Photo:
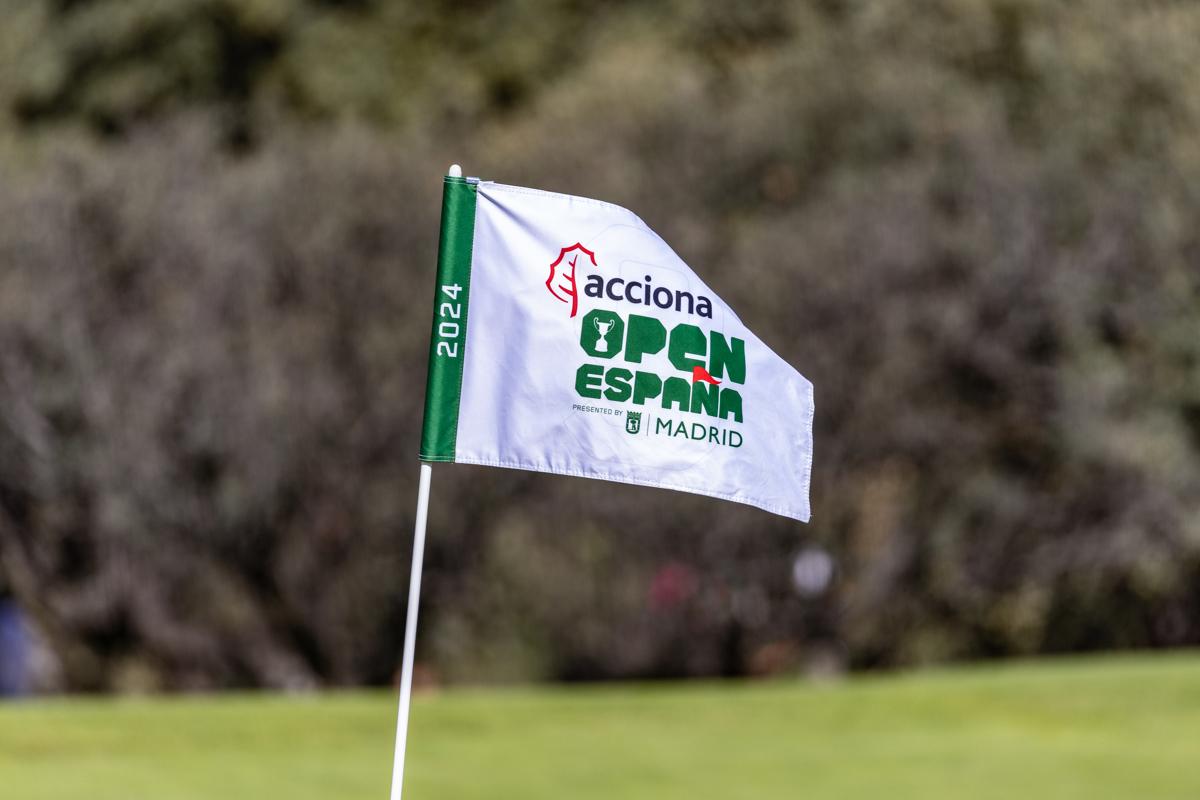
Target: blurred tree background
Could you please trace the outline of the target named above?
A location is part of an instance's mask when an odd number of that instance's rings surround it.
[[[603,198],[635,209],[778,351],[817,385],[817,454],[810,527],[717,500],[627,486],[470,467],[437,470],[419,657],[427,680],[476,682],[738,675],[880,667],[1037,653],[1200,644],[1200,6],[1183,0],[921,0],[456,2],[353,0],[0,0],[0,595],[12,595],[35,624],[44,688],[135,690],[388,683],[399,664],[442,172],[453,161],[486,178]]]

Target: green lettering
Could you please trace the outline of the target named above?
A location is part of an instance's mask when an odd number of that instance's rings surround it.
[[[662,350],[666,343],[666,329],[658,319],[634,314],[629,317],[629,334],[625,349],[625,357],[628,362],[635,363],[641,363],[643,354],[653,354]]]
[[[717,379],[722,379],[728,369],[729,379],[735,383],[744,384],[746,372],[745,345],[744,341],[733,337],[731,345],[722,334],[713,330],[710,334],[711,351],[709,372]]]
[[[645,404],[646,400],[654,398],[660,394],[662,387],[661,379],[656,374],[638,371],[634,377],[633,396],[632,401],[636,404]]]
[[[681,371],[691,374],[695,366],[705,366],[704,357],[707,351],[707,343],[703,332],[699,327],[686,323],[680,323],[673,328],[670,335],[668,354],[669,359],[673,366]]]
[[[603,370],[601,365],[584,363],[578,368],[575,385],[577,393],[583,397],[593,399],[600,399],[601,395],[600,389]]]
[[[613,368],[608,370],[605,376],[608,387],[604,392],[604,397],[611,401],[622,402],[629,400],[632,393],[631,381],[633,377],[632,371],[622,368]]]
[[[731,414],[734,420],[739,423],[743,421],[742,416],[742,399],[740,395],[737,391],[730,389],[721,389],[720,393],[719,410],[719,414],[720,418],[725,419],[729,418]]]
[[[690,409],[692,413],[703,413],[714,417],[718,416],[719,387],[703,382],[692,383],[691,392],[691,405]]]
[[[674,403],[680,411],[688,411],[690,388],[687,380],[679,377],[669,377],[663,385],[662,404],[663,409],[670,409]]]

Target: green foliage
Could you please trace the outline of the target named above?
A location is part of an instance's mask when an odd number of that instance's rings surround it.
[[[925,0],[914,2],[601,3],[167,2],[9,2],[0,47],[0,573],[38,620],[70,687],[117,688],[387,682],[399,655],[440,170],[460,160],[471,174],[605,198],[636,209],[779,352],[817,384],[817,467],[811,528],[702,498],[493,470],[438,469],[422,657],[433,680],[713,675],[922,663],[966,657],[1200,643],[1200,404],[1196,225],[1200,212],[1200,10],[1188,2]],[[833,554],[838,574],[828,594],[805,598],[790,583],[792,558],[815,545]]]
[[[136,123],[186,108],[203,107],[226,115],[236,142],[244,140],[279,113],[308,120],[350,117],[378,124],[473,124],[489,113],[504,113],[522,105],[535,90],[572,71],[586,54],[588,41],[623,5],[591,0],[564,4],[525,0],[503,3],[394,2],[306,0],[99,0],[72,2],[13,0],[14,24],[0,41],[0,71],[10,77],[0,85],[0,104],[7,112],[9,124],[80,123],[109,134],[121,133]]]

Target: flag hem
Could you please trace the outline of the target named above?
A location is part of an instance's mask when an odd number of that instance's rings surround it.
[[[806,514],[802,516],[799,509],[770,504],[752,499],[744,495],[725,493],[688,486],[676,485],[637,477],[617,476],[593,471],[577,470],[516,462],[508,462],[497,460],[457,456],[453,459],[453,463],[524,470],[573,477],[580,477],[598,479],[616,483],[630,484],[700,495],[750,506],[772,513],[806,523],[810,521],[811,513],[810,509],[805,509]]]

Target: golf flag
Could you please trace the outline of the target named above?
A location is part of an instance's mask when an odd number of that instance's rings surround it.
[[[602,479],[685,491],[744,503],[803,521],[808,521],[814,403],[812,384],[759,340],[642,219],[625,209],[605,202],[472,179],[445,178],[429,369],[420,458],[425,461],[479,464]]]

